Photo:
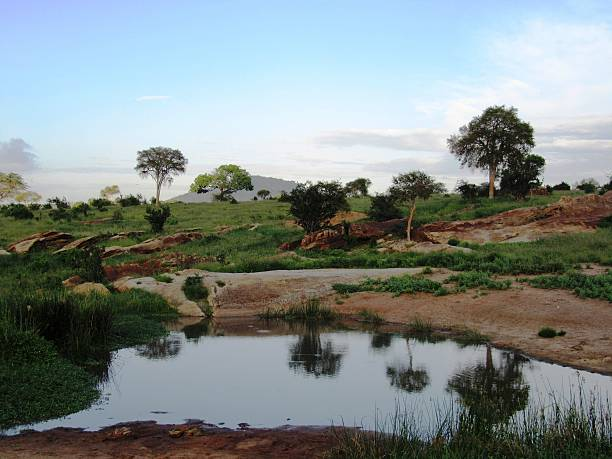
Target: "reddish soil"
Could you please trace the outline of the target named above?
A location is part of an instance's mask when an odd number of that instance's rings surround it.
[[[197,424],[179,426],[169,425],[159,425],[153,422],[141,422],[113,426],[97,432],[86,432],[79,429],[55,429],[43,432],[27,432],[17,436],[0,438],[0,457],[5,458],[114,458],[296,458],[300,459],[322,457],[323,453],[334,445],[335,439],[329,428],[304,427],[283,427],[275,429],[251,429],[233,430],[208,427]]]

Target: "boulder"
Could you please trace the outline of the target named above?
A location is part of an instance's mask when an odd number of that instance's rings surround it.
[[[72,292],[76,294],[88,295],[92,294],[105,295],[110,295],[110,292],[107,287],[102,284],[98,283],[89,282],[85,282],[77,285],[71,288]]]
[[[70,250],[77,249],[84,249],[92,246],[101,241],[106,239],[108,237],[104,235],[95,235],[93,236],[89,236],[77,239],[70,242],[54,252],[55,253],[59,253]]]
[[[10,255],[10,252],[7,251],[3,249],[0,249],[0,256],[5,256]]]
[[[388,221],[378,222],[373,222],[355,223],[350,226],[350,237],[354,239],[361,240],[377,239],[385,236],[391,233],[397,233],[404,232],[406,227],[406,219],[393,219]]]
[[[74,275],[67,279],[62,282],[62,285],[66,288],[73,288],[78,285],[84,283],[84,280],[78,275]]]
[[[356,221],[365,219],[368,217],[365,213],[353,211],[343,211],[345,212],[340,212],[335,215],[329,222],[330,226],[334,226],[342,224],[345,222],[351,223]]]
[[[455,239],[478,243],[495,242],[522,242],[536,240],[550,235],[580,232],[594,231],[599,221],[612,215],[612,190],[603,195],[585,195],[574,198],[567,196],[561,198],[558,202],[542,207],[519,208],[488,217],[479,219],[464,221],[438,222],[425,225],[415,231],[414,240],[444,243],[451,239]]]
[[[196,240],[201,239],[204,235],[199,232],[180,232],[175,234],[147,240],[141,243],[129,246],[122,247],[120,246],[113,246],[105,248],[102,256],[105,258],[128,253],[147,254],[162,250]]]
[[[50,248],[60,248],[74,240],[74,238],[71,234],[55,231],[48,231],[46,232],[36,233],[12,244],[8,247],[8,251],[19,254],[27,253],[35,248],[39,248],[43,249]]]
[[[124,239],[141,236],[146,232],[143,231],[128,231],[124,232],[121,232],[117,233],[109,238],[111,240],[119,240]]]
[[[387,241],[380,242],[377,251],[384,253],[391,252],[410,252],[421,253],[444,252],[471,252],[472,250],[468,248],[448,245],[444,243],[418,242],[403,240],[385,240]]]
[[[314,233],[308,234],[302,239],[300,246],[302,249],[307,250],[317,249],[321,250],[341,248],[345,246],[346,242],[342,228],[332,228],[326,229]]]

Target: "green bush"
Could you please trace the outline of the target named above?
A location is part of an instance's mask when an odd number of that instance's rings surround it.
[[[207,299],[209,293],[207,288],[202,284],[202,276],[191,276],[186,279],[182,289],[188,299],[194,301],[198,301]]]
[[[538,337],[539,336],[543,338],[552,338],[557,337],[559,333],[554,329],[549,327],[542,327],[538,333]],[[565,333],[563,332],[563,335],[561,335],[562,337]]]
[[[467,271],[448,277],[445,282],[452,282],[457,284],[458,288],[463,289],[481,287],[494,290],[504,290],[510,288],[511,284],[510,280],[497,281],[490,278],[489,274],[485,272],[475,271]]]
[[[156,233],[162,232],[167,219],[170,217],[171,213],[170,207],[164,204],[159,207],[148,205],[145,212],[146,214],[144,218],[149,222],[151,226],[151,230]]]
[[[371,198],[371,204],[367,213],[369,218],[376,221],[384,221],[394,219],[402,218],[403,215],[401,211],[396,205],[396,203],[393,197],[387,194],[380,194]]]
[[[17,220],[26,220],[31,219],[35,216],[29,208],[22,204],[11,204],[3,209],[3,214],[8,217],[11,217]]]
[[[587,275],[577,272],[570,272],[562,275],[552,276],[540,276],[529,279],[522,279],[529,283],[532,287],[548,289],[566,289],[573,290],[575,294],[583,298],[600,298],[612,302],[612,272],[598,275]]]
[[[367,279],[358,284],[347,284],[337,283],[332,286],[336,292],[343,294],[365,291],[390,292],[397,296],[404,293],[414,293],[421,292],[434,293],[438,295],[442,295],[447,293],[443,286],[438,282],[417,276],[405,275],[404,276],[392,277],[384,280],[376,279]]]

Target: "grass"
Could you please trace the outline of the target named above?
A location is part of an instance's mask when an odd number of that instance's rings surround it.
[[[374,311],[367,309],[362,309],[358,314],[359,318],[364,322],[375,324],[381,324],[385,322],[384,318],[380,315]]]
[[[413,293],[422,292],[433,293],[437,295],[443,295],[448,293],[441,283],[418,276],[404,275],[381,280],[382,279],[367,279],[357,284],[351,284],[337,283],[332,286],[337,293],[344,294],[367,291],[384,292],[388,292],[392,293],[396,296],[406,293]]]
[[[173,278],[169,275],[165,274],[156,274],[154,277],[155,280],[159,282],[166,283],[171,283],[173,282]]]
[[[202,283],[202,276],[191,276],[186,279],[182,289],[188,299],[192,301],[199,301],[206,300],[209,294],[208,290]]]
[[[580,298],[597,298],[606,300],[612,303],[612,272],[596,275],[587,275],[577,272],[569,272],[565,274],[553,276],[540,276],[529,279],[521,279],[533,287],[547,289],[566,289],[573,290]]]
[[[432,334],[433,330],[433,326],[431,322],[423,320],[417,316],[413,321],[408,324],[408,327],[412,333],[423,334]]]
[[[338,313],[323,305],[318,298],[309,298],[298,304],[285,308],[267,308],[258,315],[259,319],[270,320],[303,321],[312,321],[327,322],[335,320],[339,317]]]
[[[431,459],[444,458],[448,459],[481,458],[500,459],[521,458],[542,459],[565,458],[606,458],[612,456],[612,419],[608,402],[591,397],[587,400],[572,398],[565,403],[555,402],[552,407],[529,410],[495,423],[484,422],[480,413],[463,406],[455,406],[436,408],[434,422],[425,433],[417,417],[411,412],[398,412],[395,416],[377,425],[373,432],[351,429],[335,430],[337,445],[325,456],[331,459],[349,458],[354,459],[378,458],[393,459]]]
[[[503,280],[501,281],[493,280],[488,273],[479,271],[467,271],[448,277],[446,280],[447,283],[456,283],[459,290],[463,290],[473,288],[483,288],[495,290],[504,290],[510,288],[511,284],[511,280]]]

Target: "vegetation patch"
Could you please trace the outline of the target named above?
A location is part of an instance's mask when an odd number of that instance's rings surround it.
[[[495,290],[504,290],[510,288],[511,284],[511,280],[505,280],[499,281],[491,279],[489,273],[478,271],[468,271],[447,277],[446,282],[456,283],[459,290],[462,290],[472,288],[485,288]]]
[[[185,281],[183,286],[183,290],[187,298],[192,301],[201,301],[207,299],[209,293],[207,288],[202,285],[202,276],[189,276]]]
[[[167,283],[171,283],[173,282],[173,278],[170,276],[166,274],[158,274],[154,276],[154,279],[159,282]]]
[[[427,292],[439,295],[444,295],[448,293],[444,287],[438,282],[417,276],[405,275],[404,276],[392,277],[383,280],[379,279],[367,279],[358,284],[347,284],[341,283],[333,284],[333,289],[340,294],[344,294],[367,291],[384,292],[388,292],[393,293],[395,297],[405,293]]]
[[[562,330],[558,331],[550,327],[542,327],[538,333],[538,337],[539,336],[543,338],[553,338],[559,336],[565,336],[566,332]]]
[[[552,276],[540,276],[529,279],[521,279],[533,287],[547,289],[566,289],[573,290],[575,294],[582,298],[600,298],[612,302],[612,272],[598,275],[587,275],[577,272],[570,272],[562,275]]]
[[[384,318],[376,312],[369,309],[362,309],[358,314],[359,318],[364,322],[375,324],[381,324],[385,322]]]
[[[321,304],[319,298],[310,298],[298,304],[285,308],[267,308],[257,316],[260,318],[268,320],[277,319],[289,321],[313,321],[328,322],[338,319],[339,314],[328,307]]]

